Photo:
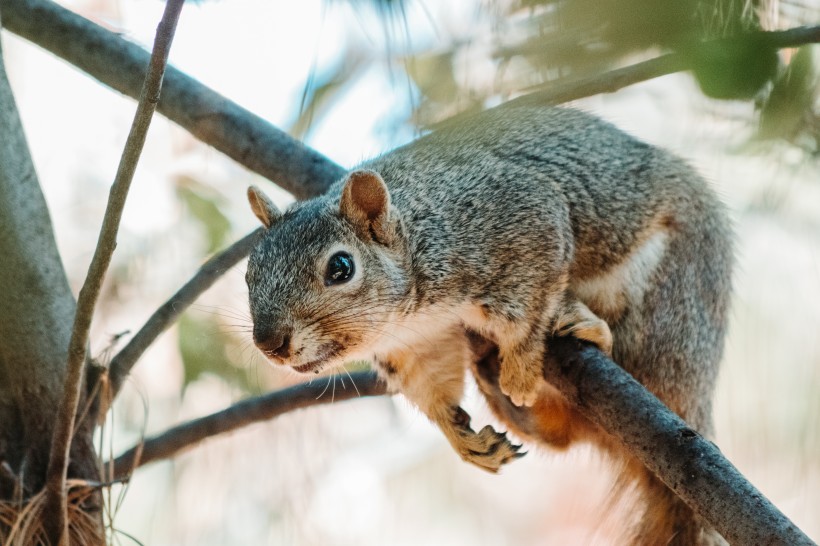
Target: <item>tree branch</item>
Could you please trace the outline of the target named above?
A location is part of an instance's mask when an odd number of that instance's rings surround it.
[[[810,545],[815,544],[783,514],[724,457],[716,445],[702,437],[624,370],[597,349],[572,338],[555,337],[548,340],[549,349],[542,372],[546,380],[554,386],[590,420],[621,443],[695,512],[707,521],[732,544],[765,545]],[[477,369],[483,380],[493,386],[493,392],[483,391],[492,405],[516,423],[524,418],[520,408],[514,408],[498,387],[498,349],[488,341],[479,339],[474,348],[479,358]]]
[[[189,131],[192,135],[215,148],[251,170],[273,181],[300,199],[319,195],[345,174],[345,170],[319,153],[292,138],[266,121],[217,93],[173,67],[168,67],[162,95],[157,108],[160,113]],[[112,88],[133,98],[138,97],[149,56],[141,47],[48,0],[0,0],[4,16],[3,24],[9,30],[57,55]]]
[[[733,542],[760,544],[776,542],[795,544],[811,543],[721,457],[716,448],[692,432],[616,365],[590,349],[579,348],[571,365],[544,368],[549,380],[558,386],[589,418],[618,437],[692,507]],[[318,194],[344,173],[341,168],[176,70],[169,70],[168,85],[159,111],[246,166],[274,180],[300,198]],[[132,82],[138,67],[145,66],[145,53],[138,47],[45,0],[0,0],[8,28],[52,51],[120,91],[134,96],[136,87]],[[674,56],[666,56],[597,77],[563,84],[511,101],[533,101],[540,104],[554,104],[603,92],[611,92],[630,84],[688,68],[686,62]],[[818,41],[818,26],[769,34],[775,47],[788,47]],[[247,420],[237,406],[228,409],[225,431],[264,418],[261,409]],[[649,428],[666,440],[662,447],[652,450],[640,437]],[[197,428],[192,425],[191,439],[183,447],[210,435],[205,420]],[[679,453],[684,451],[686,461],[680,462]],[[710,492],[704,498],[697,492],[701,490]],[[313,404],[305,400],[297,408]],[[279,415],[285,408],[267,415]],[[629,414],[630,419],[617,418]]]
[[[317,152],[296,141],[264,120],[232,102],[176,69],[169,67],[163,95],[158,106],[159,112],[188,130],[197,138],[221,151],[239,163],[273,181],[300,199],[321,194],[335,181],[344,175],[345,170]],[[148,55],[142,48],[47,0],[0,0],[0,5],[6,14],[4,25],[10,30],[63,58],[107,85],[131,97],[137,97],[143,67],[147,64]],[[527,104],[554,105],[601,93],[613,92],[629,85],[690,68],[690,63],[679,54],[670,54],[593,77],[549,84],[544,88],[505,103],[499,107]],[[820,26],[760,33],[774,48],[791,47],[820,41]],[[437,124],[434,128],[463,119],[461,114]]]
[[[113,478],[118,479],[128,476],[136,468],[158,460],[168,459],[210,437],[229,432],[260,421],[265,421],[294,410],[357,398],[386,394],[385,385],[379,381],[374,372],[356,372],[349,375],[323,378],[242,401],[216,413],[181,424],[128,450],[113,461]],[[336,381],[337,377],[341,381],[349,380],[355,386],[336,391],[334,397],[322,396],[328,388],[324,379]]]
[[[173,324],[186,309],[204,292],[209,288],[227,271],[248,255],[263,231],[260,227],[223,251],[209,259],[189,281],[175,293],[172,297],[156,310],[146,323],[130,341],[112,360],[109,367],[110,399],[115,398],[125,379],[138,359],[160,334]],[[105,413],[107,408],[103,407],[100,413]]]
[[[557,80],[536,88],[524,95],[501,104],[498,108],[516,107],[530,105],[552,106],[604,93],[612,93],[631,85],[692,68],[692,59],[681,53],[671,53],[601,74],[578,79]],[[820,42],[820,26],[809,26],[780,31],[773,31],[756,33],[766,45],[776,48],[785,48]],[[458,123],[472,114],[458,114],[435,125],[435,129],[454,123]]]
[[[713,443],[703,438],[625,371],[595,348],[582,344],[573,338],[551,338],[543,372],[545,379],[553,385],[589,419],[626,446],[631,453],[732,544],[785,544],[797,546],[814,544],[728,461]],[[128,450],[113,461],[112,480],[126,477],[136,468],[154,461],[170,458],[210,437],[275,417],[292,410],[327,403],[327,398],[320,398],[325,384],[304,384],[240,402],[222,411],[179,425]],[[515,408],[505,412],[507,419],[520,424],[522,431],[527,429],[527,409],[514,407],[498,388],[498,349],[486,339],[475,338],[473,342],[478,362],[477,369],[482,378],[495,387],[494,392],[483,391],[494,408]],[[352,374],[363,397],[385,394],[385,387],[371,371]],[[349,400],[357,395],[352,389],[336,393],[336,400]]]
[[[168,0],[158,27],[150,63],[133,122],[110,194],[97,245],[86,278],[79,295],[69,347],[65,381],[62,400],[58,408],[46,478],[45,523],[52,544],[68,545],[67,501],[66,482],[70,448],[76,416],[82,389],[89,333],[93,314],[103,281],[116,245],[116,238],[127,195],[161,90],[165,67],[184,0]]]
[[[682,53],[671,53],[639,63],[611,71],[603,74],[566,82],[557,82],[545,85],[541,89],[505,103],[505,106],[536,105],[556,105],[603,93],[611,93],[631,85],[673,73],[692,69],[692,58]],[[809,27],[800,27],[782,31],[757,32],[751,35],[760,37],[764,43],[774,48],[785,48],[820,42],[820,25]],[[732,41],[729,39],[714,40],[718,43]]]

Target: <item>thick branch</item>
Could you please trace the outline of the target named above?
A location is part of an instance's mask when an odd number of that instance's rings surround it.
[[[329,185],[344,174],[344,169],[280,131],[265,121],[216,93],[174,68],[168,68],[163,96],[158,107],[159,112],[188,130],[199,139],[213,146],[241,164],[275,182],[301,199],[321,194]],[[7,14],[4,23],[7,28],[72,63],[102,82],[131,97],[137,97],[142,69],[147,63],[148,54],[138,46],[47,0],[0,0],[0,5]],[[590,78],[551,84],[546,88],[510,101],[501,106],[525,103],[557,104],[605,92],[613,92],[632,84],[689,68],[689,63],[678,54],[671,54]],[[791,47],[820,41],[820,27],[814,26],[762,34],[773,47]],[[462,118],[456,115],[447,124]]]
[[[177,426],[130,449],[114,460],[113,476],[118,479],[129,475],[135,468],[155,461],[173,457],[180,452],[210,437],[229,432],[254,423],[268,420],[293,410],[363,397],[385,394],[385,387],[372,372],[357,372],[352,374],[318,379],[310,383],[303,384],[242,401],[224,410]],[[352,383],[343,389],[336,389],[332,397],[327,392],[327,382],[331,380]]]
[[[626,372],[596,349],[583,345],[573,338],[554,338],[549,341],[550,353],[544,364],[544,378],[554,385],[588,418],[625,445],[628,450],[692,508],[733,544],[812,545],[812,541],[737,471],[714,444],[699,435]],[[169,458],[209,437],[275,417],[291,410],[327,403],[328,399],[319,396],[325,388],[324,382],[293,387],[241,402],[222,411],[175,427],[127,451],[114,461],[113,477],[121,478],[131,473],[133,469],[153,461]],[[476,351],[480,358],[478,368],[484,379],[497,382],[497,348],[485,340],[476,340]],[[363,397],[385,394],[385,386],[371,373],[352,374]],[[516,408],[505,416],[516,422],[526,418],[524,409]],[[357,395],[352,389],[336,393],[335,400],[347,400]],[[494,407],[513,407],[505,397],[495,401]],[[484,395],[502,397],[499,389]],[[487,368],[496,371],[485,374]]]
[[[549,351],[543,369],[545,379],[553,385],[590,420],[618,440],[643,464],[659,478],[693,510],[707,521],[732,544],[755,545],[813,545],[811,541],[725,458],[715,444],[703,438],[625,371],[597,349],[579,342],[573,338],[553,338],[548,341]],[[498,353],[493,345],[485,341],[478,341],[477,353],[484,356],[477,366],[481,377],[497,387]],[[498,387],[494,392],[484,392],[500,408],[512,408]],[[517,422],[516,415],[522,418],[517,408],[504,414]]]
[[[164,72],[175,31],[184,0],[168,0],[157,31],[154,48],[134,119],[109,197],[98,242],[84,283],[79,294],[70,342],[63,395],[57,414],[47,474],[45,510],[47,530],[53,544],[68,545],[68,538],[66,480],[70,449],[76,415],[82,390],[89,333],[94,310],[104,278],[116,246],[116,238],[126,199],[156,105],[159,100]]]
[[[115,397],[136,362],[157,337],[173,324],[186,309],[227,271],[248,255],[262,232],[261,228],[249,234],[206,262],[193,277],[154,313],[140,330],[120,352],[112,359],[109,369],[109,376],[111,392],[111,398]]]
[[[344,169],[317,152],[292,138],[263,119],[227,99],[176,69],[168,67],[162,96],[157,107],[158,111],[190,132],[195,137],[212,146],[246,167],[275,182],[298,198],[303,199],[323,193],[328,186],[344,175]],[[133,98],[138,97],[149,56],[141,47],[47,0],[0,0],[0,6],[4,14],[3,24],[9,30],[33,42],[81,69],[108,86]]]

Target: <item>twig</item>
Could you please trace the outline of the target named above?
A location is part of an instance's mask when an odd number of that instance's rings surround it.
[[[692,68],[692,59],[681,53],[671,53],[597,75],[576,79],[560,80],[546,84],[522,96],[503,103],[498,108],[517,107],[527,105],[535,105],[552,106],[604,93],[612,93],[631,85]],[[820,42],[820,26],[809,26],[780,31],[760,32],[752,34],[770,46],[776,48],[796,47],[801,45]],[[466,113],[456,115],[433,126],[434,129],[460,122],[472,114]]]
[[[168,67],[162,94],[157,111],[189,131],[192,135],[215,148],[249,169],[275,182],[298,198],[303,199],[323,193],[328,186],[344,175],[344,169],[321,154],[292,138],[263,119],[236,104],[173,67]],[[6,28],[73,64],[101,82],[132,98],[138,98],[149,56],[141,47],[48,0],[0,0]]]
[[[698,434],[630,375],[596,348],[582,344],[573,338],[551,338],[548,343],[550,356],[544,360],[544,378],[553,385],[590,420],[618,440],[643,464],[661,480],[693,510],[707,521],[732,544],[801,546],[814,544],[728,461],[714,444]],[[478,369],[483,379],[497,385],[497,374],[487,370],[497,369],[497,350],[485,340]],[[494,392],[483,391],[495,408],[511,407],[497,388]],[[516,422],[526,417],[517,411],[505,411],[505,415]]]
[[[683,55],[676,53],[671,53],[601,74],[575,80],[554,82],[543,86],[537,90],[507,102],[501,106],[507,107],[529,105],[556,105],[603,93],[612,93],[630,85],[688,69],[690,65]]]
[[[62,400],[58,409],[46,477],[45,523],[52,544],[68,545],[66,478],[70,448],[76,415],[82,388],[89,332],[94,310],[104,278],[116,245],[116,237],[127,195],[155,108],[159,100],[163,76],[175,30],[184,0],[168,0],[158,27],[150,63],[134,119],[109,197],[97,245],[84,283],[79,295],[69,348],[65,382]]]
[[[542,89],[507,102],[504,106],[535,105],[555,105],[603,93],[611,93],[634,84],[692,68],[691,58],[681,53],[672,53],[602,74],[572,81],[545,85]],[[773,48],[784,48],[820,42],[820,25],[810,27],[799,27],[783,31],[774,31],[752,33],[748,36],[756,37]],[[716,40],[714,42],[729,42],[736,38]]]
[[[763,38],[769,46],[776,48],[784,48],[797,47],[808,44],[816,43],[820,43],[820,25],[812,25],[792,28],[787,30],[765,32],[761,33]]]
[[[180,452],[210,437],[232,431],[257,422],[268,420],[293,410],[320,405],[362,397],[375,396],[385,394],[385,385],[377,379],[374,372],[357,372],[350,375],[358,390],[351,388],[337,391],[334,398],[327,396],[321,396],[324,388],[323,382],[317,381],[299,385],[242,401],[216,413],[179,425],[128,450],[114,460],[114,479],[119,479],[130,474],[136,468],[158,460],[171,458]]]
[[[233,244],[225,250],[209,259],[190,280],[175,293],[171,298],[158,308],[140,330],[112,360],[109,368],[110,392],[112,400],[119,391],[125,379],[138,359],[157,337],[162,333],[204,292],[211,286],[227,271],[248,255],[262,232],[259,228]],[[101,413],[106,412],[103,407]]]

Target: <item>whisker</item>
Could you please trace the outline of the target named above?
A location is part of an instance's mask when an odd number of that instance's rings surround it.
[[[322,391],[316,398],[316,400],[319,400],[325,393],[330,385],[331,381],[331,377],[328,377],[328,379],[324,389]]]
[[[361,394],[354,381],[350,373],[345,366],[342,366],[342,369],[344,372],[349,378],[351,383],[356,391],[358,397],[361,397]]]

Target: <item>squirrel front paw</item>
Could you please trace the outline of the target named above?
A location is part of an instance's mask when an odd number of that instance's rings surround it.
[[[533,406],[538,398],[540,382],[543,380],[541,372],[542,362],[539,357],[534,366],[526,362],[522,363],[519,358],[509,357],[502,360],[500,368],[499,385],[503,394],[509,397],[513,404],[517,406]]]

